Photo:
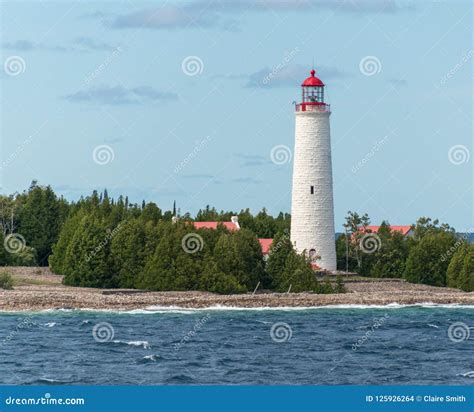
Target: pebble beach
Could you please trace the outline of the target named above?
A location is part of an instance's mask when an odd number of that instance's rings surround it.
[[[13,290],[0,290],[0,311],[36,311],[56,309],[126,310],[143,309],[155,307],[204,308],[214,307],[269,308],[294,307],[312,307],[332,305],[381,305],[398,304],[402,305],[419,304],[447,304],[474,305],[474,293],[468,293],[455,289],[411,284],[399,279],[346,279],[345,284],[348,293],[323,295],[310,293],[272,293],[258,292],[254,294],[222,295],[205,292],[192,291],[186,292],[151,292],[134,290],[81,288],[61,285],[62,277],[51,273],[48,268],[17,267],[8,269],[14,280],[15,285]]]

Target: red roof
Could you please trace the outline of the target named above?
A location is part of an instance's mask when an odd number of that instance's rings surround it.
[[[300,85],[303,87],[307,87],[324,86],[324,83],[317,77],[315,77],[315,71],[314,69],[310,71],[311,76],[304,80],[304,82]]]
[[[390,229],[393,231],[397,231],[402,233],[403,235],[407,235],[410,231],[411,230],[411,226],[398,226],[390,225]],[[367,226],[367,228],[365,229],[369,230],[374,233],[377,233],[381,226]]]
[[[217,229],[218,224],[221,224],[226,227],[229,231],[234,231],[239,229],[235,223],[231,222],[191,222],[197,230],[198,229],[203,229],[201,228],[210,229]]]
[[[259,240],[262,250],[262,253],[265,255],[269,253],[270,248],[273,241],[273,239],[265,238],[261,238],[257,239]]]

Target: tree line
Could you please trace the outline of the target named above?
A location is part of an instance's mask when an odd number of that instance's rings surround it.
[[[265,209],[254,215],[247,209],[239,212],[220,211],[208,206],[198,212],[195,217],[185,213],[175,224],[172,219],[177,213],[175,205],[171,210],[163,211],[154,202],[130,203],[127,197],[110,198],[107,192],[99,193],[95,191],[89,196],[72,203],[56,195],[49,186],[43,187],[33,181],[28,190],[20,194],[0,197],[0,242],[6,247],[0,248],[0,265],[50,266],[53,272],[64,275],[64,282],[69,285],[112,288],[117,287],[157,290],[203,290],[222,293],[253,291],[256,287],[283,292],[312,291],[320,293],[342,292],[345,288],[340,280],[335,286],[327,282],[318,282],[309,259],[295,252],[290,239],[290,214],[282,213],[275,217],[269,215]],[[427,218],[420,218],[412,227],[413,233],[410,237],[390,229],[388,222],[384,222],[377,233],[371,234],[367,227],[370,223],[368,216],[349,212],[345,222],[346,233],[339,236],[336,242],[338,269],[357,273],[363,276],[402,278],[414,283],[454,287],[469,291],[474,289],[474,247],[449,226]],[[231,232],[221,225],[215,230],[193,228],[192,221],[229,221],[234,214],[238,216],[242,230]],[[258,238],[274,238],[268,261],[264,260]]]
[[[454,229],[447,224],[441,224],[438,220],[422,217],[411,227],[411,234],[407,236],[396,230],[391,230],[389,222],[383,222],[376,234],[367,229],[370,224],[370,220],[367,214],[362,215],[349,211],[345,225],[346,232],[337,238],[336,245],[339,269],[358,273],[365,276],[381,278],[403,278],[412,283],[419,283],[437,286],[447,286],[469,291],[474,291],[474,244],[469,244],[466,234],[457,234]]]

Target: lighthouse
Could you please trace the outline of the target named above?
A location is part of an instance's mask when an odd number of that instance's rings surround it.
[[[336,266],[332,168],[330,133],[330,106],[324,101],[324,83],[315,74],[315,70],[311,70],[310,75],[301,85],[302,89],[302,102],[295,105],[295,137],[292,194],[291,227],[291,240],[296,250],[301,253],[306,253],[319,268],[335,272]]]

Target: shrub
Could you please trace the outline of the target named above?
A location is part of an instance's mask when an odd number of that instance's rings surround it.
[[[10,273],[6,272],[1,272],[0,275],[0,289],[11,290],[13,289],[13,281],[11,276]]]

